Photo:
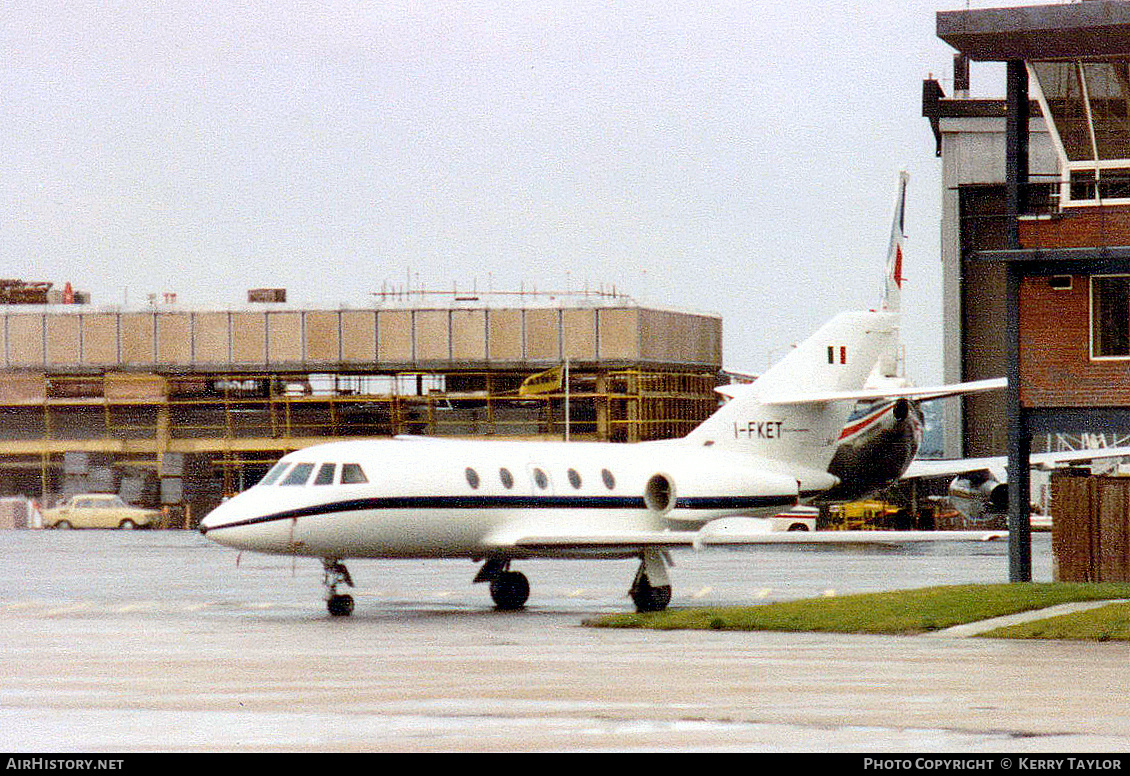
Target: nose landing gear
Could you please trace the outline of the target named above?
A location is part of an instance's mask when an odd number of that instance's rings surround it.
[[[354,600],[351,595],[338,593],[337,586],[344,583],[350,587],[355,586],[347,569],[341,561],[333,559],[323,559],[324,574],[323,583],[326,591],[325,598],[329,614],[333,616],[348,616],[352,614],[354,607]]]

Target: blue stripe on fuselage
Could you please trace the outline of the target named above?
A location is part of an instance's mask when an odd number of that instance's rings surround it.
[[[205,533],[226,528],[240,527],[298,518],[330,515],[342,512],[417,509],[428,510],[541,509],[647,509],[643,497],[593,496],[501,496],[432,496],[359,498],[308,506],[235,521],[202,529]],[[677,498],[675,509],[702,510],[752,509],[792,506],[796,504],[796,496],[718,496]]]

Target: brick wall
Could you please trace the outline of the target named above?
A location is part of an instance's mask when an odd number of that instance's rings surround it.
[[[1110,245],[1130,245],[1130,208],[1105,206],[1101,207],[1078,207],[1065,210],[1055,217],[1020,221],[1019,225],[1021,246],[1027,248],[1091,247]]]
[[[1090,360],[1089,280],[1084,276],[1074,276],[1069,290],[1053,289],[1046,278],[1026,278],[1020,286],[1020,346],[1021,402],[1030,407],[1114,406],[1130,404],[1130,360]]]
[[[1056,290],[1046,278],[1026,278],[1020,286],[1020,346],[1021,402],[1030,407],[1130,406],[1130,360],[1091,360],[1090,355],[1090,285],[1088,276],[1074,276],[1069,290]],[[1021,243],[1026,248],[1077,247],[1130,244],[1130,210],[1106,208],[1076,208],[1055,219],[1021,222]]]

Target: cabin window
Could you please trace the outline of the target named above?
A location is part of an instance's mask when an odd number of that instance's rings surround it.
[[[610,490],[615,489],[615,479],[613,475],[607,468],[601,470],[602,479],[606,487]]]
[[[274,483],[287,468],[290,464],[287,462],[279,462],[274,465],[260,481],[258,484],[262,486],[268,486]]]
[[[355,463],[347,463],[342,465],[341,480],[341,484],[358,484],[367,483],[368,480],[360,465]]]
[[[321,465],[314,480],[314,485],[330,485],[334,483],[336,468],[336,464],[332,463],[327,463]]]
[[[468,483],[472,489],[478,489],[480,482],[480,478],[476,471],[470,467],[465,468],[465,475]]]
[[[295,465],[281,483],[282,486],[300,486],[305,484],[314,468],[314,464],[310,463],[301,463]]]
[[[568,480],[574,489],[579,489],[583,483],[578,472],[574,469],[570,468],[567,473]]]
[[[506,489],[510,489],[513,487],[514,481],[512,474],[507,468],[504,467],[499,469],[499,477],[501,482]]]
[[[538,488],[543,490],[548,487],[548,478],[544,471],[539,468],[533,468],[533,478]]]

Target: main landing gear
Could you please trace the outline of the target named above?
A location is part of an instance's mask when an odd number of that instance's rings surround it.
[[[653,612],[665,610],[671,600],[671,586],[668,578],[664,551],[648,548],[641,553],[641,562],[629,593],[636,607],[638,612]]]
[[[511,611],[523,608],[528,598],[530,590],[528,579],[521,572],[509,571],[510,559],[488,559],[473,581],[474,583],[489,582],[491,596],[498,610]]]
[[[641,562],[630,590],[629,594],[639,612],[652,612],[666,609],[671,599],[671,587],[667,572],[668,559],[664,550],[646,549],[640,553]],[[524,574],[509,570],[510,559],[497,558],[487,560],[474,579],[475,583],[489,582],[491,596],[498,610],[511,611],[523,608],[529,596],[530,586]]]
[[[325,589],[325,598],[330,616],[348,616],[352,614],[354,607],[354,600],[351,595],[338,593],[337,586],[344,583],[350,587],[355,586],[347,569],[341,561],[333,559],[323,559],[324,575],[323,582]]]

